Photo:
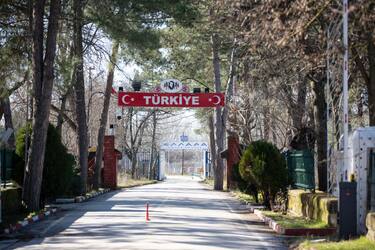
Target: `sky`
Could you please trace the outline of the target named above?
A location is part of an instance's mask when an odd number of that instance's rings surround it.
[[[195,111],[190,109],[183,109],[175,115],[170,118],[165,120],[160,126],[161,136],[161,142],[176,141],[180,141],[180,136],[184,134],[188,136],[188,141],[200,142],[204,142],[208,143],[207,134],[203,133],[197,133],[197,130],[202,130],[202,125],[199,120],[195,116]]]

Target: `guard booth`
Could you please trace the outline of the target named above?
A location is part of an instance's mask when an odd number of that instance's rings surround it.
[[[342,144],[340,141],[340,150],[333,152],[330,160],[333,164],[329,168],[336,173],[330,181],[335,182],[331,191],[336,196],[341,196],[341,194],[337,184],[341,182],[356,182],[356,210],[357,232],[359,234],[366,233],[366,217],[368,212],[375,212],[375,127],[363,127],[355,130],[349,135],[348,146],[348,159],[344,159]],[[344,161],[348,162],[345,167]]]

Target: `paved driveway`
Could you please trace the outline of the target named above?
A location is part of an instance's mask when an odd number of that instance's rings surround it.
[[[220,249],[286,249],[279,238],[253,215],[248,213],[245,207],[227,193],[209,190],[196,179],[189,177],[169,177],[166,182],[108,193],[88,202],[74,205],[68,210],[61,212],[47,220],[33,225],[25,230],[25,239],[14,242],[7,246],[8,249],[165,249],[197,249],[201,250]],[[150,203],[150,222],[145,221],[145,203]]]

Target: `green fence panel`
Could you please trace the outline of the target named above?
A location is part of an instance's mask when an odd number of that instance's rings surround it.
[[[0,152],[0,156],[1,174],[1,179],[4,181],[9,180],[11,176],[12,169],[13,163],[12,165],[13,155],[13,151],[5,149],[1,149]]]
[[[288,172],[289,176],[293,181],[292,188],[315,189],[314,170],[314,159],[313,155],[310,151],[306,150],[302,150],[300,151],[291,151],[287,153],[286,162],[287,160]]]

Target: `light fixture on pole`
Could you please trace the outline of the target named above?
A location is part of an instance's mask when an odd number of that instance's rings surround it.
[[[134,91],[136,91],[136,92],[141,90],[142,85],[141,81],[137,80],[133,80],[131,85]]]

